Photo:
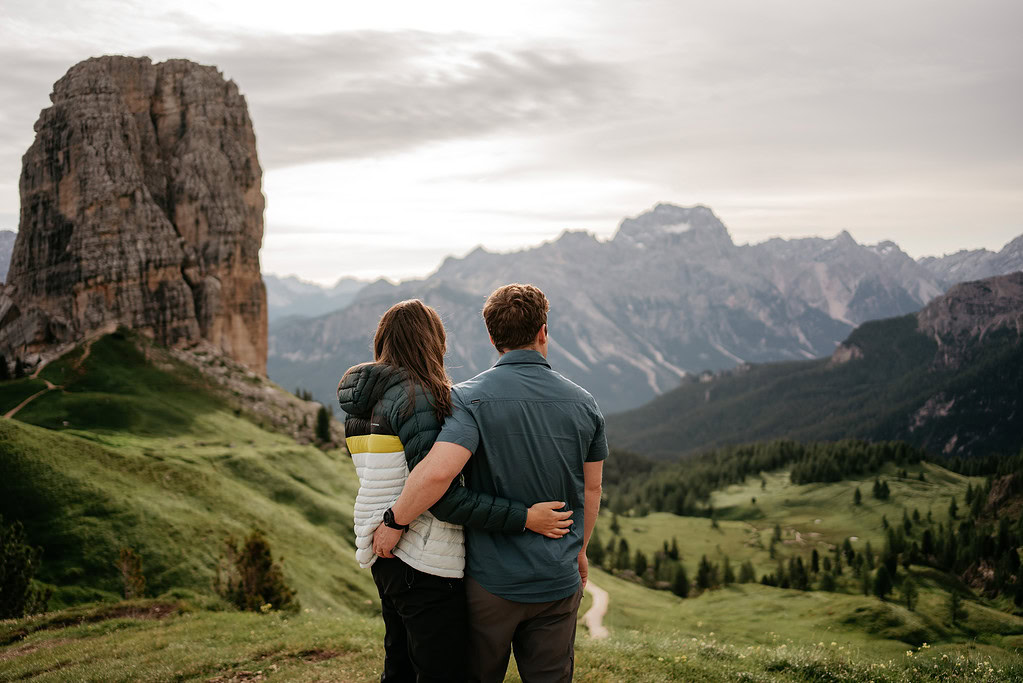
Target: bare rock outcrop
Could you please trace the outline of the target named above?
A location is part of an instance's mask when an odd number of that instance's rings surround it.
[[[918,329],[934,339],[939,345],[937,365],[947,367],[958,367],[967,356],[974,340],[983,341],[985,336],[997,330],[1008,329],[1015,332],[1017,336],[1023,336],[1023,271],[972,282],[960,283],[952,288],[943,296],[933,301],[918,314]]]
[[[265,374],[267,347],[266,295],[259,264],[264,206],[254,132],[243,95],[214,68],[179,59],[154,64],[147,58],[109,56],[81,61],[53,86],[52,106],[43,110],[35,126],[36,139],[22,160],[20,226],[5,287],[0,292],[0,350],[34,363],[58,348],[120,324],[136,330],[166,346],[180,348],[206,342],[260,374]]]

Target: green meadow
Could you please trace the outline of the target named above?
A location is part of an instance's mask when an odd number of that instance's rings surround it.
[[[346,452],[301,445],[227,405],[196,370],[161,357],[158,363],[147,357],[146,345],[128,336],[112,335],[49,366],[40,375],[61,388],[42,395],[11,419],[0,421],[0,515],[23,522],[31,542],[45,549],[40,580],[55,589],[49,613],[0,623],[0,680],[207,681],[378,681],[383,629],[371,576],[354,562],[351,515],[358,481]],[[912,613],[897,601],[863,596],[848,575],[834,592],[788,590],[753,584],[733,585],[685,599],[594,568],[591,579],[609,593],[608,640],[595,640],[579,625],[575,678],[585,681],[880,681],[1023,680],[1023,621],[933,569],[911,566],[921,597]],[[894,469],[881,472],[892,492],[883,503],[870,497],[873,477],[830,484],[793,485],[784,470],[713,493],[717,526],[709,519],[659,513],[618,519],[621,537],[649,555],[675,537],[691,579],[702,554],[718,563],[727,555],[735,571],[748,558],[759,575],[773,570],[779,558],[810,555],[855,536],[857,552],[869,541],[879,554],[884,542],[883,519],[900,524],[904,510],[946,522],[950,496],[962,503],[967,485],[980,483],[925,462],[900,479]],[[261,528],[302,604],[298,612],[241,613],[213,593],[216,568],[226,539],[239,537]],[[121,578],[113,563],[124,546],[142,555],[148,600],[121,601]],[[0,412],[5,412],[45,386],[41,379],[0,383]],[[945,604],[951,589],[966,591],[965,617],[951,625]],[[605,545],[612,537],[610,513],[603,513],[597,529]],[[776,524],[783,532],[772,560],[768,544]],[[851,503],[857,485],[864,496],[861,507]]]
[[[707,517],[682,517],[658,511],[641,517],[619,516],[620,536],[626,539],[632,552],[640,549],[650,557],[675,537],[678,541],[682,560],[691,579],[695,574],[697,564],[703,555],[718,563],[728,556],[735,571],[742,562],[751,560],[758,575],[774,571],[778,557],[785,559],[791,555],[802,555],[806,561],[814,548],[822,557],[850,537],[855,550],[862,550],[870,542],[876,554],[883,549],[885,538],[884,519],[893,525],[902,523],[904,510],[910,517],[916,509],[924,520],[929,511],[934,522],[947,522],[950,501],[954,496],[961,508],[968,485],[978,486],[984,479],[961,476],[929,462],[906,467],[909,477],[900,479],[896,467],[888,465],[877,475],[889,485],[891,497],[883,502],[870,496],[875,476],[824,484],[793,485],[786,470],[762,474],[765,483],[751,479],[741,485],[734,485],[713,493],[710,501],[715,511],[716,528]],[[600,516],[597,527],[601,541],[606,544],[613,536],[611,514]],[[771,559],[769,548],[775,524],[781,528],[782,538],[776,547],[776,559]],[[862,502],[859,506],[852,504],[856,487],[861,490]],[[918,478],[922,471],[924,482]]]

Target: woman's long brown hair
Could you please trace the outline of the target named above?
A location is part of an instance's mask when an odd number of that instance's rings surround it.
[[[446,349],[446,336],[443,324],[437,312],[418,299],[410,299],[396,304],[386,311],[379,322],[374,341],[375,361],[404,369],[409,373],[411,381],[420,383],[433,399],[432,403],[438,419],[442,421],[452,413],[451,384],[446,372],[443,359]],[[410,396],[410,401],[414,404],[414,391]]]

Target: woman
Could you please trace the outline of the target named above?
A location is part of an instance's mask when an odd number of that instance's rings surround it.
[[[527,509],[526,504],[468,490],[459,477],[440,501],[411,524],[393,551],[394,558],[375,557],[372,550],[373,532],[381,522],[395,525],[389,508],[399,497],[409,471],[426,456],[438,435],[444,419],[451,414],[450,382],[442,365],[447,343],[444,328],[437,311],[415,299],[396,304],[381,317],[374,340],[374,362],[351,367],[342,378],[337,391],[341,407],[348,415],[345,424],[347,443],[361,483],[355,506],[356,557],[362,567],[371,567],[381,600],[385,629],[385,665],[381,681],[464,680],[468,629],[462,580],[465,554],[461,524],[498,533],[524,533],[527,529],[556,539],[567,533],[570,513],[555,511],[562,503],[538,503]]]

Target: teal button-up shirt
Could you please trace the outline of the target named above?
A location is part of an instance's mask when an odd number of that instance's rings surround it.
[[[492,368],[452,388],[454,414],[447,419],[437,440],[461,445],[473,453],[466,470],[468,488],[525,502],[565,501],[574,514],[570,534],[555,540],[530,532],[519,534],[495,534],[466,528],[467,560],[465,572],[490,592],[508,600],[531,603],[559,600],[575,593],[580,585],[577,558],[583,542],[584,486],[583,463],[602,460],[608,455],[603,418],[594,399],[587,391],[553,371],[543,355],[533,350],[516,350],[505,353]]]

